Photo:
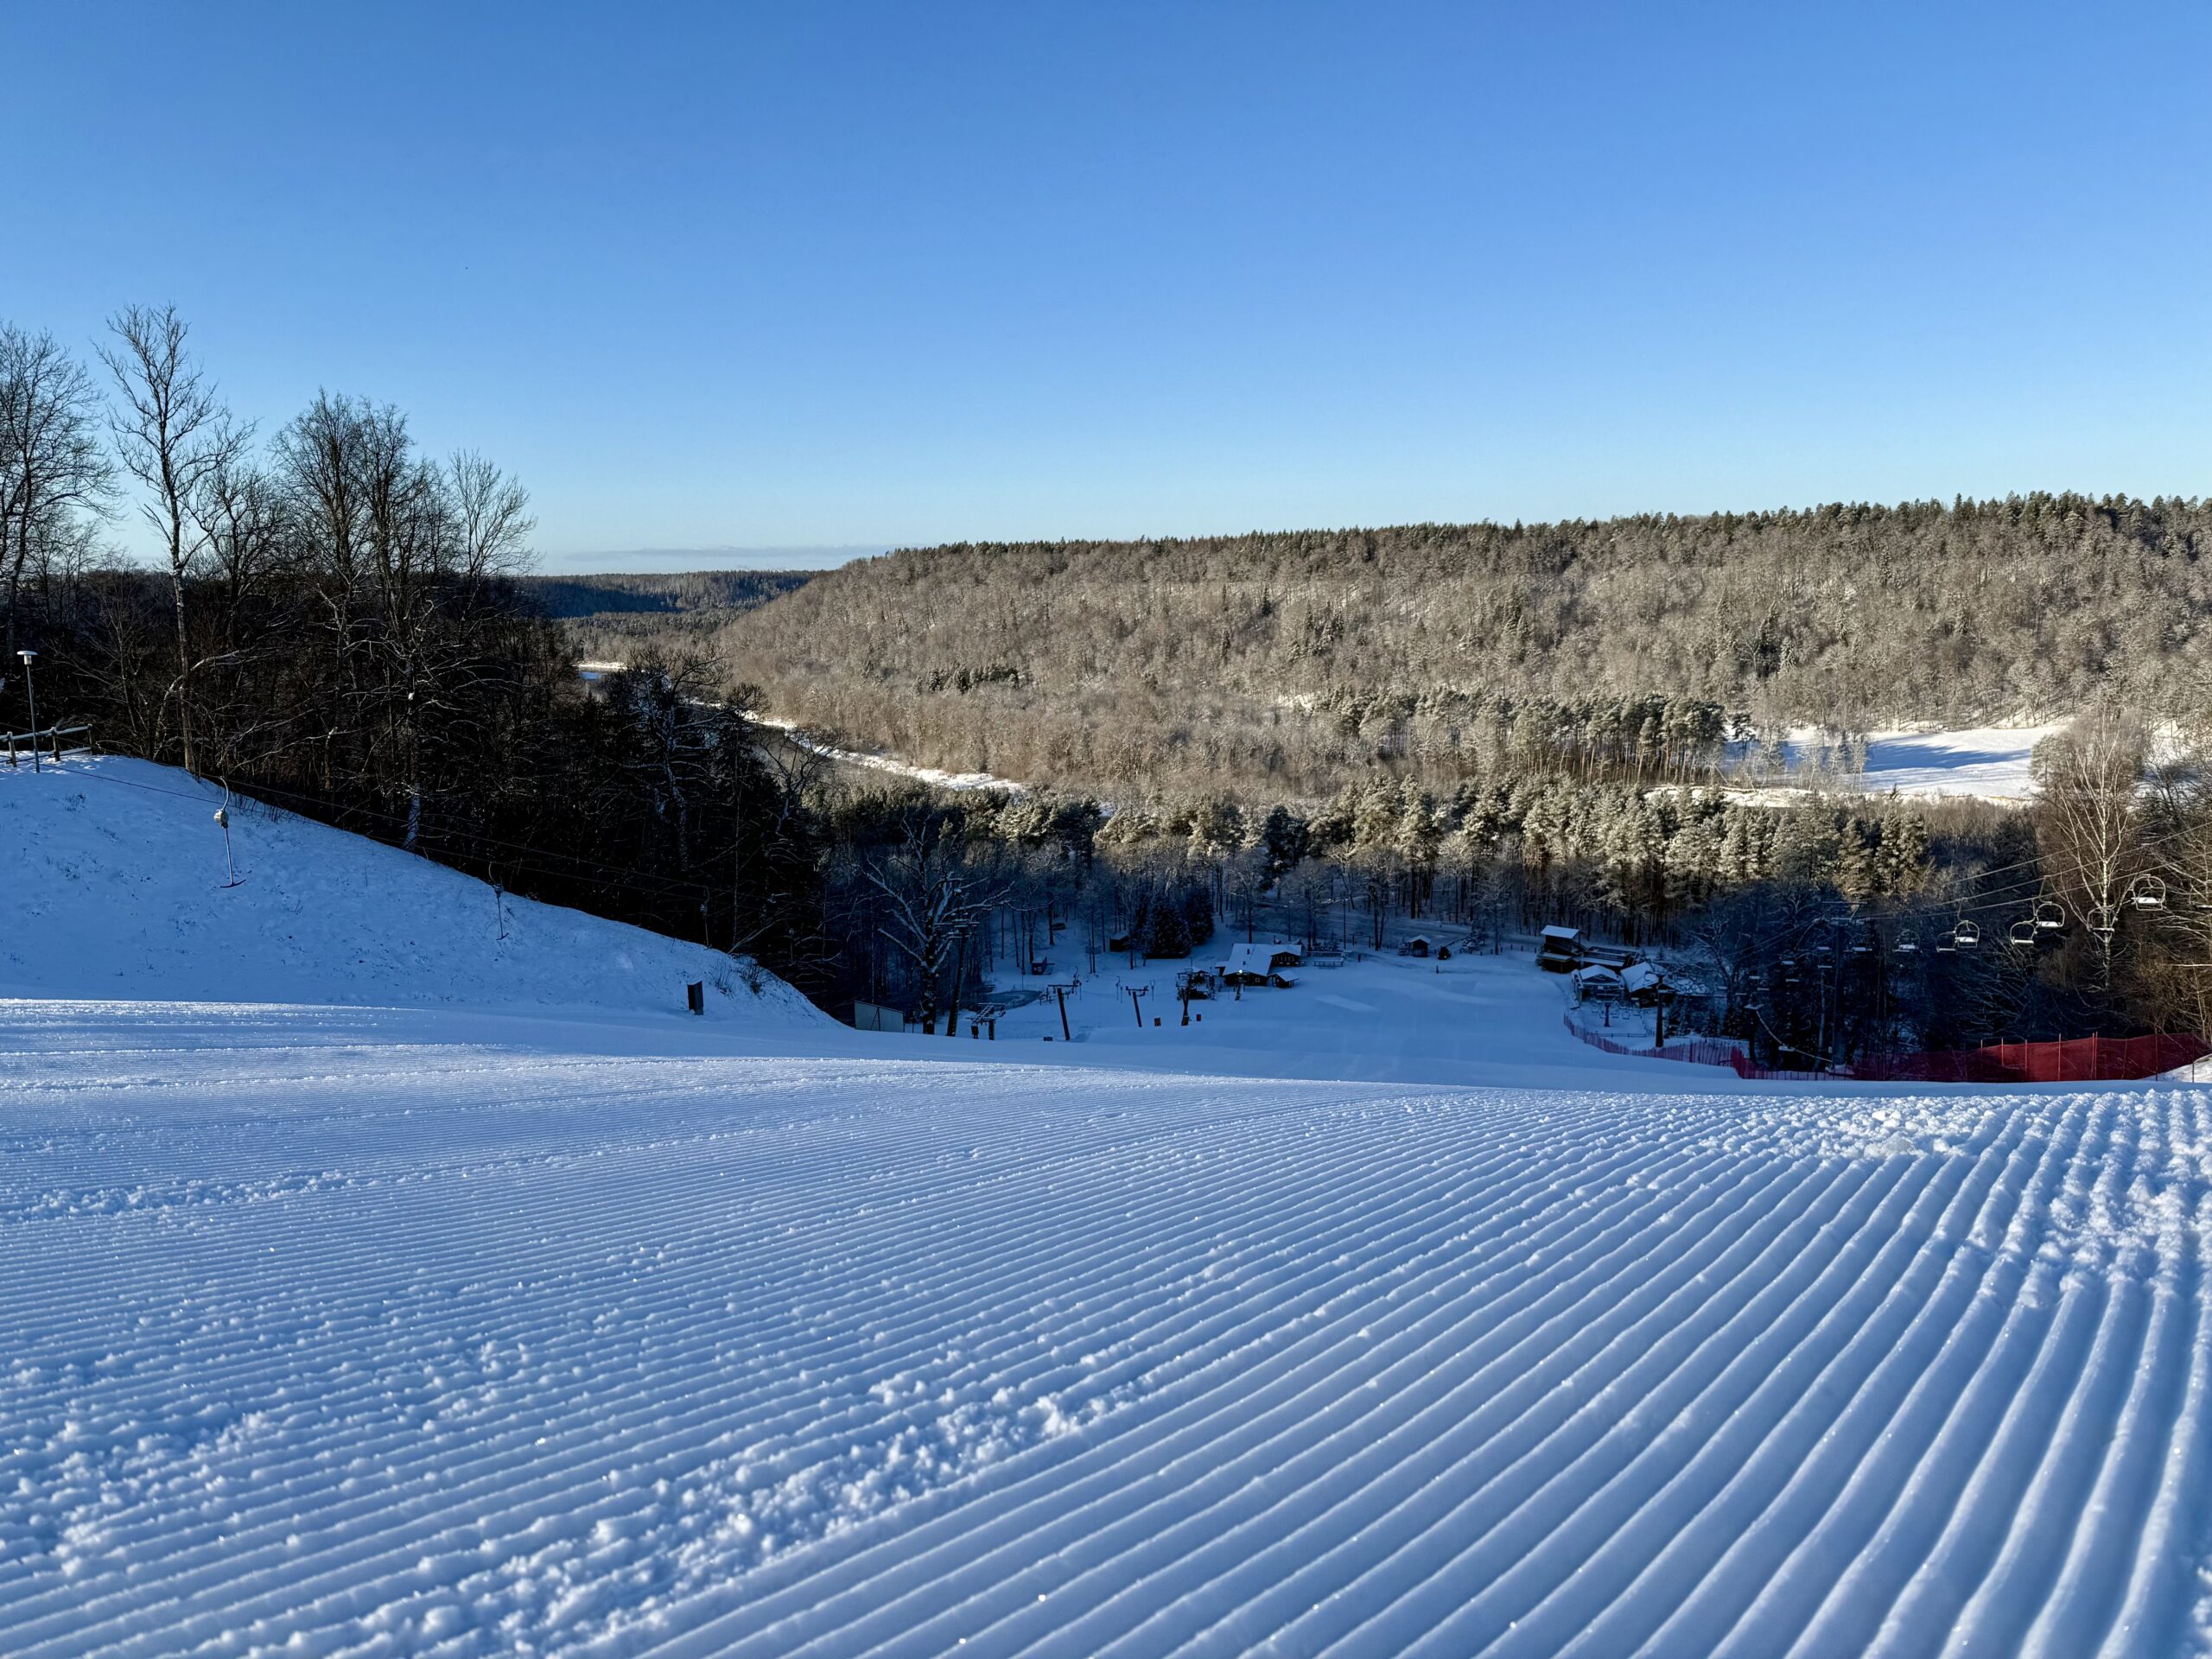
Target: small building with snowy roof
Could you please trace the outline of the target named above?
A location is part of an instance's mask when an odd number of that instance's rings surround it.
[[[1573,970],[1572,980],[1579,997],[1606,1001],[1619,1000],[1624,994],[1624,975],[1611,967],[1601,964],[1592,964]]]
[[[1285,944],[1247,942],[1233,944],[1217,970],[1225,983],[1254,985],[1267,984],[1287,985],[1289,982],[1281,976],[1281,969],[1299,967],[1302,959],[1296,950]]]
[[[1619,976],[1623,990],[1632,998],[1647,1001],[1667,989],[1665,976],[1656,964],[1647,961],[1632,963],[1622,971]]]
[[[1634,963],[1622,970],[1623,991],[1628,1001],[1639,1006],[1651,1006],[1660,1003],[1688,1003],[1703,1001],[1709,994],[1701,981],[1674,974],[1650,961]]]

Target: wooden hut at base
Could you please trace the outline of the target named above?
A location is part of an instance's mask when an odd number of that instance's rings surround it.
[[[1284,976],[1281,969],[1300,966],[1301,957],[1294,947],[1261,943],[1242,943],[1233,945],[1217,969],[1224,986],[1272,985],[1286,988],[1293,982]]]
[[[1535,958],[1537,967],[1549,972],[1569,973],[1583,964],[1584,956],[1580,929],[1552,924],[1542,928],[1539,938]]]

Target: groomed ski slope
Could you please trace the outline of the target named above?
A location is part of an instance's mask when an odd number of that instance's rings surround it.
[[[858,1654],[2170,1655],[2208,1649],[2202,1610],[2212,1339],[2203,1278],[2210,1097],[2194,1089],[1907,1097],[1641,1096],[1236,1080],[792,1052],[702,1021],[47,1002],[0,1007],[0,1644],[8,1654]]]

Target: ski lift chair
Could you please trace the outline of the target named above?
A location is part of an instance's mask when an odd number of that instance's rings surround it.
[[[1953,942],[1960,949],[1972,949],[1977,947],[1980,939],[1980,931],[1978,924],[1972,920],[1961,918],[1956,923],[1953,931]]]
[[[2014,947],[2025,949],[2034,947],[2039,932],[2033,918],[2027,918],[2012,924],[2009,931],[2009,941]]]
[[[2168,889],[2163,880],[2156,875],[2145,875],[2138,878],[2131,886],[2128,895],[2129,900],[2139,908],[2154,909],[2165,907]]]
[[[2056,931],[2063,930],[2066,922],[2066,912],[2056,902],[2046,899],[2037,903],[2033,912],[2034,925],[2039,931]]]

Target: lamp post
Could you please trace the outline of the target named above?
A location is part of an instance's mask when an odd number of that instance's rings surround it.
[[[35,772],[41,770],[38,744],[38,732],[33,669],[37,652],[25,648],[16,653],[24,664],[27,696],[29,700],[32,754]]]

